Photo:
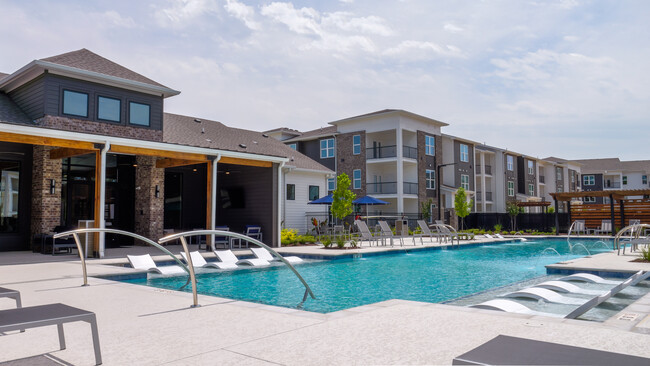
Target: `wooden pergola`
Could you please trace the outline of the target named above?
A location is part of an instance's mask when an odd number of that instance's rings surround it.
[[[567,202],[569,217],[569,222],[571,222],[572,208],[571,204],[572,200],[587,197],[609,197],[609,218],[612,223],[612,228],[616,227],[617,219],[617,211],[620,224],[619,228],[626,226],[625,221],[625,212],[626,202],[628,205],[628,209],[633,209],[633,216],[643,221],[650,222],[650,199],[641,199],[635,200],[629,199],[626,197],[637,196],[646,197],[650,195],[650,189],[637,189],[633,190],[618,190],[592,191],[549,193],[554,198],[556,208],[558,201]],[[592,212],[591,216],[592,220],[607,219],[607,217],[602,215],[607,204],[581,204],[580,212]],[[559,218],[556,210],[556,214],[555,218],[556,226],[556,234],[559,234]],[[619,203],[617,208],[615,204],[615,199]],[[614,229],[611,235],[615,235]]]

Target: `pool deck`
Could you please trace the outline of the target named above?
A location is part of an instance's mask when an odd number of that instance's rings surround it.
[[[110,281],[92,276],[120,273],[133,273],[132,269],[114,265],[124,263],[125,253],[156,253],[154,247],[108,249],[107,259],[87,261],[90,286],[83,287],[78,257],[71,255],[52,256],[22,252],[0,253],[0,286],[21,291],[23,305],[28,306],[59,302],[95,312],[97,316],[104,365],[136,364],[141,365],[225,365],[450,364],[454,358],[501,334],[645,357],[650,357],[650,293],[605,323],[512,314],[447,305],[391,300],[327,314],[322,314],[207,296],[198,296],[201,307],[191,308],[191,294]],[[90,365],[94,363],[89,327],[81,322],[65,325],[67,350],[59,350],[56,330],[54,326],[31,329],[23,333],[12,332],[0,338],[0,362],[40,355],[60,360],[65,364]],[[649,263],[630,262],[635,256],[617,256],[615,252],[570,261],[553,267],[608,272],[650,270]],[[401,248],[366,248],[354,250],[338,250],[312,246],[282,248],[281,252],[308,255],[367,253]],[[13,301],[0,298],[0,309],[13,308]],[[180,248],[171,246],[172,253]],[[491,242],[488,238],[479,242]]]

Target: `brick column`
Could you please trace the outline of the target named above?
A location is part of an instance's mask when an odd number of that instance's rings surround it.
[[[61,200],[62,163],[61,159],[50,159],[49,152],[54,147],[40,146],[34,145],[33,151],[32,188],[31,219],[31,236],[38,234],[52,231],[56,226],[60,225],[62,201]],[[55,194],[50,193],[50,187],[52,178],[55,182]]]
[[[135,190],[135,233],[156,241],[163,236],[164,214],[164,169],[155,167],[156,158],[147,156],[136,156]],[[158,186],[159,192],[158,197],[156,197],[156,186]]]

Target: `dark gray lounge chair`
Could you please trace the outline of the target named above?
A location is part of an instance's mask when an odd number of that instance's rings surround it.
[[[483,344],[476,348],[453,359],[452,365],[610,365],[643,366],[650,365],[650,359],[623,354],[565,345],[514,337],[501,335]]]
[[[102,364],[101,353],[96,318],[95,313],[58,303],[4,310],[0,310],[0,332],[5,332],[15,330],[21,330],[57,324],[60,348],[62,350],[66,348],[64,335],[63,324],[78,321],[84,321],[90,324],[91,328],[96,364],[98,365]]]

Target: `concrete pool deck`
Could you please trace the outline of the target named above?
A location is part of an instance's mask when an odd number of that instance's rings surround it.
[[[645,296],[623,311],[629,320],[611,319],[603,323],[519,315],[447,305],[392,300],[327,314],[312,313],[298,310],[199,295],[200,308],[190,308],[191,294],[110,281],[92,276],[120,273],[133,273],[133,269],[110,265],[124,262],[124,253],[156,252],[153,247],[109,249],[111,259],[88,260],[89,286],[83,288],[78,256],[54,256],[19,252],[0,253],[0,286],[20,290],[24,306],[61,302],[96,313],[104,364],[173,365],[279,365],[384,364],[450,364],[453,358],[470,350],[501,334],[645,357],[650,357],[650,295]],[[0,362],[45,354],[66,364],[83,365],[94,363],[89,327],[81,322],[65,325],[67,350],[59,350],[56,330],[53,326],[28,330],[24,333],[12,332],[0,338]],[[614,253],[605,253],[560,264],[560,268],[577,268],[582,270],[625,271],[650,270],[650,263],[629,262],[634,256],[618,256]],[[335,252],[314,246],[282,248],[283,253]],[[0,298],[0,309],[13,308],[13,301]],[[173,253],[179,247],[169,247]]]

